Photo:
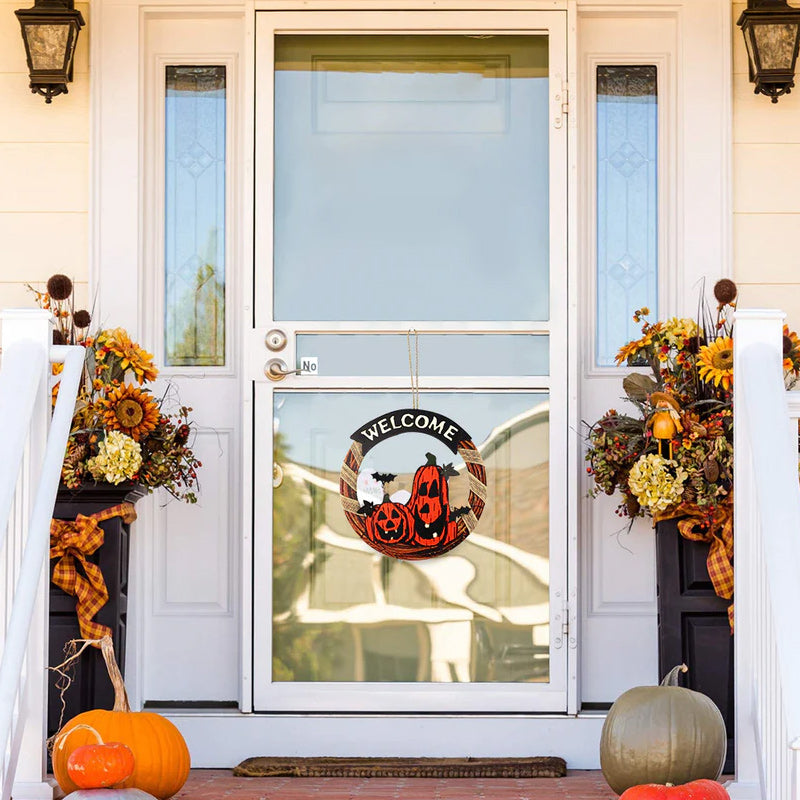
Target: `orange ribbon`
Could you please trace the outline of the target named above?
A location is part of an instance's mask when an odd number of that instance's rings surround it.
[[[136,512],[132,503],[123,503],[88,516],[78,514],[74,521],[51,519],[50,536],[50,559],[59,559],[53,570],[52,581],[66,593],[76,597],[76,610],[82,637],[86,639],[100,639],[105,635],[112,635],[110,628],[94,621],[94,617],[108,600],[108,590],[99,566],[88,561],[86,557],[92,555],[104,542],[104,532],[99,523],[117,516],[121,516],[125,523],[130,524],[136,519]],[[83,575],[77,569],[76,561],[80,563]]]
[[[728,495],[724,503],[716,508],[711,519],[706,516],[706,511],[695,504],[682,504],[669,513],[656,515],[656,522],[681,517],[677,524],[679,532],[686,540],[708,542],[710,546],[707,561],[708,573],[717,596],[732,601],[734,588],[734,571],[732,561],[734,551],[732,495]],[[728,606],[728,615],[731,632],[734,626],[733,603]]]

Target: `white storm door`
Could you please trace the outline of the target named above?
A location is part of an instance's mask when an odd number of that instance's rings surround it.
[[[254,632],[254,710],[266,711],[373,712],[566,712],[568,638],[564,635],[567,558],[567,125],[561,112],[567,41],[565,12],[307,12],[256,12],[256,150],[254,311],[248,346],[248,372],[253,400]],[[476,529],[463,543],[443,556],[413,563],[387,558],[368,548],[348,525],[338,495],[339,470],[356,427],[386,411],[409,406],[409,336],[419,348],[421,406],[460,420],[481,452],[489,475],[487,507]],[[370,470],[391,465],[408,482],[420,456],[439,443],[416,434],[374,447]],[[276,356],[292,371],[310,356],[318,359],[316,371],[270,382],[264,375],[265,361]],[[468,487],[457,457],[450,502],[463,506]],[[274,328],[286,334],[286,344],[277,353],[266,349],[265,336]]]

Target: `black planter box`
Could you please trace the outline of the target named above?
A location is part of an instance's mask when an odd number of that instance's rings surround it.
[[[126,634],[129,540],[129,527],[119,516],[99,523],[105,535],[104,544],[87,560],[100,566],[108,589],[109,600],[97,614],[94,620],[111,628],[117,660],[124,675]],[[99,649],[91,647],[84,651],[72,672],[73,682],[64,697],[63,723],[82,712],[95,708],[112,709],[114,701],[114,691]],[[124,502],[134,502],[144,495],[141,487],[129,484],[85,486],[75,490],[59,488],[53,515],[55,519],[74,520],[79,513],[88,516]],[[64,662],[64,646],[69,640],[82,638],[75,608],[75,597],[69,595],[49,581],[49,665],[54,666]],[[57,732],[62,714],[60,694],[56,687],[57,675],[50,671],[48,679],[48,737]],[[50,561],[50,577],[56,561]]]
[[[724,773],[734,773],[734,660],[733,641],[728,619],[728,602],[716,595],[706,567],[709,545],[684,539],[679,533],[676,519],[656,524],[657,558],[659,650],[659,673],[663,677],[676,665],[686,663],[690,671],[683,676],[684,686],[708,695],[721,711],[728,733],[728,745]]]

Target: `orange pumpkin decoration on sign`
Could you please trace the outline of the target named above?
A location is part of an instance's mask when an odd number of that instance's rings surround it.
[[[620,800],[731,800],[727,790],[718,782],[707,779],[701,779],[690,783],[674,786],[670,784],[646,784],[632,787],[628,789],[621,795]]]
[[[384,495],[384,502],[377,506],[366,521],[367,534],[374,541],[389,544],[396,544],[411,541],[413,534],[413,519],[407,506],[391,501],[388,495]]]
[[[115,703],[112,711],[97,709],[79,714],[67,723],[56,736],[52,759],[54,776],[66,794],[80,788],[69,773],[68,762],[72,753],[84,745],[92,743],[93,736],[86,729],[91,728],[104,738],[127,745],[133,753],[135,764],[132,774],[120,784],[120,788],[137,788],[162,800],[177,793],[188,778],[190,765],[189,751],[181,734],[169,720],[154,712],[131,712],[123,680],[116,662],[111,638],[107,636],[100,640],[101,649],[115,692]]]
[[[444,540],[450,518],[449,493],[447,479],[458,474],[451,465],[437,466],[435,454],[426,453],[427,463],[416,471],[413,481],[411,495],[408,504],[413,520],[415,539],[418,544],[429,545],[438,543]]]
[[[86,789],[105,788],[118,785],[131,776],[134,770],[135,764],[133,753],[127,745],[119,742],[111,742],[105,743],[99,733],[89,725],[75,725],[67,732],[62,742],[72,733],[79,730],[88,730],[96,737],[96,743],[79,746],[71,752],[67,760],[67,771],[70,778],[79,788]]]

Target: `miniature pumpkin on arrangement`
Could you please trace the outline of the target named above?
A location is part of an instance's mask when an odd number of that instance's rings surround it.
[[[721,713],[711,699],[702,694],[676,685],[678,673],[688,669],[684,664],[673,669],[658,686],[636,687],[622,694],[613,705],[603,726],[600,745],[600,759],[603,775],[612,789],[620,795],[632,787],[644,784],[671,784],[677,786],[704,779],[716,780],[721,773],[726,755],[727,734]],[[705,795],[662,795],[672,800],[703,800]],[[649,795],[643,794],[638,800],[646,800]]]
[[[92,726],[79,724],[74,726],[59,740],[59,744],[64,743],[71,733],[81,730],[87,730],[96,737],[96,743],[79,746],[71,752],[67,760],[67,772],[71,780],[81,789],[92,789],[112,787],[120,784],[132,775],[135,765],[133,753],[128,746],[120,742],[104,742],[99,733]]]
[[[678,786],[654,784],[648,784],[631,787],[622,794],[619,800],[731,800],[727,790],[718,782],[706,779],[702,779]]]
[[[97,709],[79,714],[67,723],[56,736],[52,758],[53,772],[61,788],[68,793],[80,788],[69,773],[68,762],[73,752],[84,745],[94,743],[93,734],[87,732],[88,727],[106,739],[121,742],[132,750],[135,763],[132,774],[119,785],[123,790],[138,789],[161,800],[171,797],[178,792],[188,778],[190,766],[190,757],[185,741],[176,727],[161,715],[150,712],[131,712],[126,690],[114,656],[113,646],[110,636],[101,639],[101,649],[115,692],[115,702],[113,711]],[[86,794],[86,798],[99,798],[99,794]],[[107,795],[122,800],[120,795]],[[130,800],[138,796],[131,795]]]

